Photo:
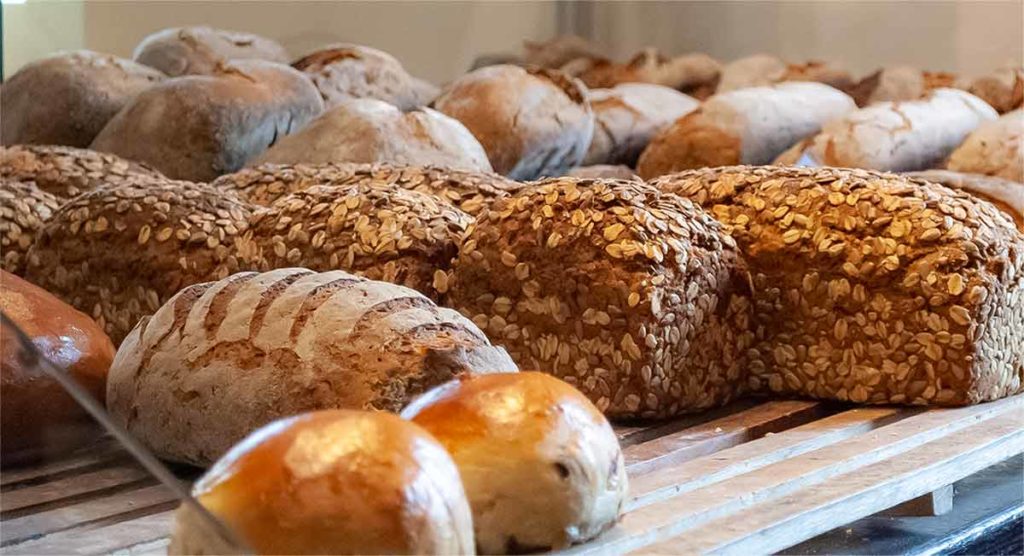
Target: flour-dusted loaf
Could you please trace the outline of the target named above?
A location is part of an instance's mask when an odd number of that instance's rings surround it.
[[[982,99],[1002,114],[1019,109],[1024,108],[1024,67],[1013,67],[1000,69],[992,73],[975,78],[967,84],[959,83],[958,86],[965,89]]]
[[[752,281],[757,343],[746,351],[752,390],[865,403],[960,405],[997,399],[1024,391],[1024,236],[1008,217],[991,204],[939,185],[878,172],[829,168],[731,167],[684,172],[654,180],[653,186],[694,199],[726,225],[747,260]]]
[[[965,191],[976,197],[989,201],[1013,218],[1020,230],[1024,233],[1024,183],[991,176],[942,170],[926,170],[902,174],[906,176],[940,184],[948,187]]]
[[[494,342],[505,346],[520,367],[552,373],[580,389],[605,413],[614,417],[663,417],[715,407],[732,399],[746,388],[744,356],[752,341],[746,272],[734,242],[709,214],[676,195],[662,194],[641,182],[558,179],[537,183],[513,197],[499,201],[478,217],[465,239],[450,280],[447,303],[475,321]]]
[[[279,44],[271,39],[250,33],[213,28],[204,25],[164,29],[145,37],[135,49],[132,57],[138,62],[157,69],[171,76],[217,74],[218,66],[232,60],[255,59],[287,64],[290,58],[286,50]]]
[[[956,76],[950,73],[928,71],[910,66],[890,66],[879,70],[863,78],[851,88],[851,93],[859,106],[864,107],[878,102],[899,101],[910,101],[922,99],[935,89],[955,86]]]
[[[637,166],[638,175],[646,179],[685,169],[738,164],[766,164],[798,140],[818,132],[825,123],[856,109],[853,100],[843,92],[823,84],[804,82],[788,82],[768,87],[755,87],[716,94],[698,108],[655,135],[640,157]]]
[[[0,268],[17,276],[24,276],[27,262],[27,254],[46,221],[57,211],[62,202],[59,198],[41,189],[33,181],[23,181],[2,177],[0,181]]]
[[[586,59],[566,64],[562,70],[577,76],[590,88],[612,88],[625,83],[645,83],[669,87],[700,99],[704,99],[713,93],[718,82],[721,64],[706,54],[694,53],[668,58],[653,48],[646,48],[638,53],[626,63],[621,64],[605,59]]]
[[[138,177],[161,177],[160,173],[147,166],[123,159],[114,155],[90,150],[70,147],[42,145],[17,145],[9,147],[0,147],[0,179],[10,179],[18,181],[31,181],[42,190],[64,201],[102,186],[116,186]]]
[[[191,284],[218,279],[238,270],[234,244],[235,237],[247,229],[251,208],[231,193],[214,189],[207,185],[138,176],[117,187],[96,189],[66,203],[46,221],[29,254],[27,278],[99,321],[117,345],[142,316],[151,314],[180,289]]]
[[[950,154],[946,167],[952,171],[993,176],[1024,183],[1024,108],[1003,115],[999,119],[982,123]]]
[[[397,59],[386,52],[366,46],[350,44],[334,44],[310,53],[293,63],[293,67],[307,74],[320,92],[328,109],[352,99],[377,99],[391,104],[402,110],[408,110],[426,105],[437,92],[423,82],[411,76]]]
[[[247,434],[278,418],[312,410],[331,408],[399,410],[414,396],[461,373],[516,371],[504,349],[493,347],[474,324],[452,310],[435,306],[429,299],[405,287],[363,279],[341,271],[318,273],[305,269],[288,268],[264,273],[238,273],[218,281],[188,286],[135,327],[119,349],[108,377],[107,406],[113,417],[161,458],[201,465],[209,464]]]
[[[20,144],[45,144],[87,147],[111,118],[136,95],[165,78],[161,72],[128,60],[85,50],[56,54],[30,63],[8,77],[0,88],[0,143],[5,145]]]
[[[299,266],[319,271],[344,270],[369,278],[405,285],[437,300],[447,289],[447,271],[458,251],[461,239],[473,218],[435,196],[387,184],[318,185],[284,196],[266,210],[257,211],[250,221],[250,229],[236,242],[242,267],[261,271],[293,266]]]
[[[854,83],[849,73],[836,65],[814,60],[797,64],[785,62],[774,56],[766,54],[757,54],[735,60],[723,66],[720,81],[716,92],[720,93],[745,88],[770,85],[786,81],[810,81],[823,83],[844,91],[851,89]]]

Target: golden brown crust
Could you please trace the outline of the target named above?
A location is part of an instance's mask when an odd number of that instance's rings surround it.
[[[369,47],[351,44],[338,44],[325,47],[306,55],[293,63],[293,67],[307,74],[320,92],[327,109],[353,98],[371,98],[387,102],[404,111],[423,106],[425,95],[422,82],[410,76],[400,62],[388,53]]]
[[[28,252],[45,223],[60,208],[61,200],[40,188],[32,181],[21,181],[0,177],[0,253],[0,268],[18,276],[23,276],[26,269]]]
[[[123,159],[114,155],[90,150],[71,147],[43,145],[16,145],[9,147],[0,147],[0,178],[34,182],[36,186],[62,200],[66,200],[102,186],[117,186],[136,176],[162,177],[160,173],[145,165]]]
[[[970,83],[967,90],[985,101],[1002,114],[1024,107],[1024,68],[1009,68],[1000,70],[991,74],[977,78]]]

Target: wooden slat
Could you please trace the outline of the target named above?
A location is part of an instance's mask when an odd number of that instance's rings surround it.
[[[954,486],[950,484],[929,493],[907,501],[886,510],[880,514],[891,517],[927,517],[943,515],[952,510],[954,498]]]
[[[144,469],[131,461],[123,464],[62,478],[52,481],[0,493],[0,507],[5,518],[10,517],[12,513],[20,515],[19,510],[60,500],[101,492],[120,487],[126,487],[142,481],[156,482]]]
[[[106,438],[95,445],[79,450],[65,458],[23,468],[5,469],[0,474],[0,488],[5,491],[23,482],[43,480],[54,475],[62,475],[78,469],[94,467],[98,464],[102,464],[131,457],[114,441]]]
[[[619,424],[615,426],[620,445],[624,448],[647,441],[691,427],[747,410],[765,402],[756,400],[746,399],[733,402],[726,406],[694,414],[685,415],[671,420],[629,425],[623,426]]]
[[[158,513],[111,525],[99,527],[87,526],[66,530],[46,536],[40,539],[29,541],[4,548],[2,552],[6,555],[39,555],[43,554],[84,555],[106,554],[129,547],[160,540],[168,536],[172,522],[173,510]]]
[[[168,553],[168,547],[170,543],[170,538],[166,537],[152,541],[150,541],[114,550],[110,553],[110,556],[166,556]]]

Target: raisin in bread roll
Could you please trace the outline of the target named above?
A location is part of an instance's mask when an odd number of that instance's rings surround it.
[[[753,337],[748,327],[750,307],[745,287],[746,273],[735,244],[711,216],[678,196],[663,194],[639,182],[562,179],[546,180],[508,199],[497,202],[472,225],[453,268],[446,302],[474,320],[496,343],[503,344],[521,367],[549,372],[577,387],[611,417],[664,417],[721,405],[738,395],[746,386],[743,356]]]
[[[111,415],[162,458],[207,466],[248,433],[278,418],[310,410],[332,408],[399,410],[416,395],[461,373],[515,371],[516,367],[501,348],[492,347],[481,330],[453,310],[436,307],[430,300],[408,288],[361,278],[339,271],[321,273],[293,268],[261,273],[248,272],[185,288],[132,331],[117,353],[108,378],[107,403]]]
[[[145,165],[126,160],[116,156],[91,150],[60,146],[40,145],[16,145],[9,147],[0,147],[0,178],[34,182],[39,188],[63,200],[67,200],[101,186],[113,186],[120,185],[136,177],[161,177],[160,173]]]
[[[62,203],[60,199],[38,187],[34,182],[9,179],[0,177],[0,253],[0,268],[17,276],[24,276],[27,263],[27,254],[45,223],[59,208]]]
[[[783,394],[868,403],[960,405],[996,399],[1024,391],[1024,235],[993,205],[939,185],[876,172],[826,168],[732,167],[684,172],[653,181],[655,187],[689,197],[705,207],[727,226],[747,258],[752,278],[758,344],[748,351],[751,389]]]
[[[1024,183],[1024,109],[1005,114],[996,120],[982,123],[949,156],[946,166],[950,171],[987,175]]]
[[[135,48],[133,55],[135,61],[157,69],[173,77],[185,75],[201,75],[217,73],[219,65],[230,60],[256,59],[285,64],[289,63],[290,56],[282,46],[273,40],[251,33],[212,28],[205,25],[165,29],[146,36]]]
[[[422,81],[411,76],[397,59],[386,52],[366,46],[351,44],[333,44],[306,55],[292,64],[297,69],[307,74],[319,91],[328,109],[352,99],[366,98],[384,101],[403,111],[425,106],[437,92]]]

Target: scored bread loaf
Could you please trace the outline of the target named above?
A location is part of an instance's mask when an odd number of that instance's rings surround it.
[[[950,154],[946,167],[953,171],[994,176],[1024,183],[1024,108],[1003,115],[999,119],[982,123]]]
[[[33,181],[21,181],[2,177],[0,181],[0,268],[17,276],[24,276],[27,262],[27,254],[46,221],[58,210],[62,202],[59,198],[41,189]]]
[[[522,367],[552,373],[580,389],[606,414],[613,417],[663,417],[711,408],[731,400],[746,388],[744,355],[752,339],[745,270],[734,243],[713,218],[683,198],[663,194],[640,182],[562,178],[543,181],[495,204],[479,216],[467,234],[450,279],[447,303],[472,319]]]
[[[116,186],[138,176],[161,177],[160,173],[147,166],[123,159],[114,155],[70,147],[41,145],[16,145],[9,147],[0,147],[0,178],[34,182],[39,188],[63,200],[67,200],[101,186]]]
[[[1024,68],[1018,67],[1016,68],[1004,68],[990,74],[976,78],[967,84],[959,83],[958,87],[962,88],[977,96],[989,104],[1001,114],[1024,108]]]
[[[523,42],[523,62],[528,65],[551,69],[557,69],[578,58],[603,58],[601,47],[587,39],[574,35],[559,35],[547,41],[533,41],[527,40]]]
[[[135,49],[133,56],[135,61],[157,69],[172,77],[184,75],[201,75],[218,73],[218,66],[231,60],[256,59],[285,64],[289,63],[290,57],[285,49],[275,41],[255,34],[200,26],[163,29],[144,38]]]
[[[410,75],[398,60],[386,52],[365,46],[352,44],[335,44],[320,49],[297,60],[291,65],[309,76],[323,98],[325,106],[329,109],[349,100],[363,98],[380,100],[391,104],[404,111],[426,105],[437,92]]]
[[[910,172],[902,175],[909,177],[941,184],[948,187],[965,191],[976,197],[983,199],[992,203],[1009,215],[1016,223],[1018,228],[1024,233],[1024,183],[996,177],[945,170],[925,170],[927,171]]]
[[[701,99],[707,98],[713,93],[719,79],[721,64],[708,55],[700,53],[685,54],[674,58],[667,58],[653,48],[645,48],[623,65],[606,59],[589,58],[568,63],[561,69],[580,78],[589,88],[612,88],[625,83],[645,83],[664,86]]]
[[[856,109],[853,99],[841,91],[819,83],[789,82],[767,87],[754,87],[715,95],[695,110],[654,136],[637,163],[637,174],[646,179],[684,169],[737,164],[766,164],[798,140],[818,132],[825,123]]]
[[[724,223],[746,257],[751,275],[757,344],[747,351],[752,390],[865,403],[960,405],[997,399],[1024,391],[1024,235],[993,205],[934,183],[864,170],[769,167],[731,167],[683,172],[652,181],[652,186],[694,199]]]
[[[851,88],[851,94],[859,106],[864,107],[878,102],[897,101],[914,101],[925,97],[935,89],[955,86],[956,76],[950,73],[926,71],[910,66],[892,66],[877,70],[876,72],[863,78]]]
[[[723,66],[716,94],[749,87],[766,86],[787,81],[810,81],[823,83],[847,92],[854,84],[849,73],[839,67],[825,62],[814,60],[799,64],[787,63],[776,57],[766,54],[757,54],[735,60]]]
[[[113,417],[161,458],[200,465],[208,465],[249,432],[278,418],[312,410],[331,408],[398,410],[415,396],[462,373],[517,371],[503,349],[492,346],[478,328],[455,311],[435,306],[429,299],[405,287],[360,278],[340,271],[322,273],[292,268],[263,273],[244,272],[184,289],[134,328],[118,351],[108,377],[107,407]]]

